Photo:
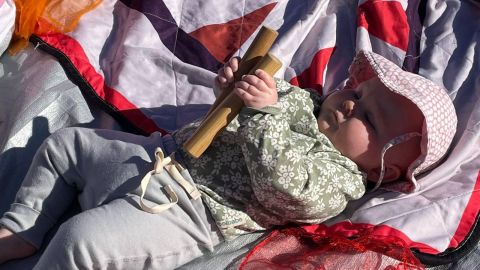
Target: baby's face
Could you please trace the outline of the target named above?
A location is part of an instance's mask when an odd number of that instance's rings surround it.
[[[392,92],[382,84],[378,78],[373,78],[362,83],[355,89],[345,89],[337,91],[328,96],[321,106],[321,110],[317,121],[319,130],[327,136],[333,144],[341,153],[355,162],[361,170],[369,174],[373,169],[379,171],[381,150],[391,139],[409,132],[421,132],[423,121],[423,116],[418,108],[409,100]],[[387,151],[386,163],[396,162],[398,166],[405,166],[400,163],[408,164],[419,154],[418,144],[409,144],[403,143]],[[413,149],[405,149],[409,147]]]

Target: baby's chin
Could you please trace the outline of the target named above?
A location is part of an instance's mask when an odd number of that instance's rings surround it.
[[[319,118],[318,120],[317,118],[317,124],[318,130],[322,133],[326,135],[326,132],[329,127],[330,127],[327,122]]]
[[[328,121],[328,118],[327,120],[325,116],[321,111],[317,119],[317,126],[319,131],[325,135],[326,135],[329,140],[332,141],[333,127]]]

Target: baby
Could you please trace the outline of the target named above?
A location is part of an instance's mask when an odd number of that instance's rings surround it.
[[[417,186],[416,175],[434,167],[446,153],[455,133],[456,119],[454,108],[445,91],[424,78],[404,71],[375,53],[360,51],[349,69],[350,75],[345,85],[325,98],[273,78],[260,70],[236,83],[234,90],[246,105],[239,115],[215,140],[209,149],[198,159],[191,158],[179,147],[195,129],[196,125],[190,125],[170,135],[162,136],[158,133],[145,137],[115,131],[72,128],[62,130],[49,137],[39,149],[11,208],[0,220],[0,262],[32,255],[41,245],[45,234],[59,219],[74,199],[78,198],[82,212],[62,224],[35,267],[39,269],[53,269],[103,268],[126,269],[138,268],[169,269],[178,267],[210,250],[224,239],[231,239],[237,235],[291,223],[318,223],[339,214],[350,200],[359,198],[365,193],[367,178],[376,188],[380,186],[404,192],[414,192]],[[233,73],[238,67],[238,59],[233,59],[218,73],[216,87],[223,88],[233,80]]]

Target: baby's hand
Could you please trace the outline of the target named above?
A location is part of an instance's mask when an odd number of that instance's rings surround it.
[[[231,58],[221,69],[220,68],[215,79],[215,86],[218,90],[223,91],[228,85],[234,81],[234,72],[238,71],[238,66],[240,58],[238,57],[233,57],[235,58]]]
[[[235,85],[234,92],[242,99],[246,106],[251,107],[256,109],[260,109],[267,106],[277,104],[278,98],[275,81],[274,81],[273,77],[264,71],[259,69],[260,70],[256,70],[254,75],[249,75],[243,76],[241,81],[236,82]]]

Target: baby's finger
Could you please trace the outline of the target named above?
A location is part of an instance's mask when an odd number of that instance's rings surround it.
[[[249,84],[243,81],[239,81],[235,83],[235,87],[238,88],[242,88],[240,89],[247,90],[249,85]]]
[[[226,87],[227,83],[227,81],[225,77],[223,77],[217,76],[215,79],[215,84],[218,86],[224,88],[222,87]]]
[[[255,98],[249,93],[243,89],[236,87],[235,87],[233,91],[235,92],[237,96],[238,96],[247,104]]]
[[[229,60],[229,65],[231,68],[233,72],[234,72],[238,71],[239,63],[240,58],[238,57],[234,57]]]
[[[254,86],[244,81],[240,81],[235,84],[235,87],[243,90],[253,96],[257,96],[261,94],[260,90],[259,90]]]
[[[255,75],[247,75],[242,78],[242,80],[249,84],[257,89],[259,93],[269,93],[271,90],[272,89],[268,87],[264,81]]]
[[[225,66],[223,70],[226,79],[229,83],[234,81],[234,72],[230,66]]]
[[[215,83],[218,83],[219,86],[224,87],[226,86],[227,82],[226,76],[225,75],[224,70],[222,67],[217,73],[217,75],[215,79]]]
[[[224,72],[223,67],[222,69],[218,71],[216,79],[217,77],[218,81],[223,83],[227,81],[226,76]]]
[[[263,70],[259,69],[258,68],[255,72],[255,75],[265,83],[267,87],[272,88],[276,88],[276,84],[274,79],[273,76],[272,76]]]
[[[242,81],[243,81],[251,85],[257,86],[258,85],[262,82],[261,81],[256,75],[246,75],[242,77]]]

